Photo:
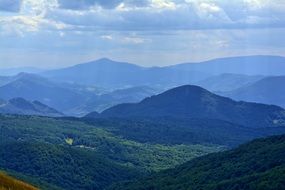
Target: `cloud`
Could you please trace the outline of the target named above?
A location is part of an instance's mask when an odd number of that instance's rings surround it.
[[[58,0],[59,4],[61,8],[66,9],[80,10],[89,9],[95,6],[99,6],[106,9],[112,9],[118,6],[123,3],[128,6],[136,6],[138,7],[145,6],[150,2],[147,0]]]
[[[280,28],[285,27],[285,4],[284,0],[277,0],[273,1],[267,0],[234,0],[230,1],[218,0],[107,0],[23,0],[22,2],[14,0],[0,0],[0,8],[8,10],[19,11],[19,16],[31,19],[31,22],[46,23],[53,23],[53,27],[46,27],[48,24],[37,24],[38,29],[33,31],[43,30],[52,28],[56,30],[74,30],[78,32],[102,30],[115,31],[148,31],[179,30],[221,29],[254,28]],[[19,20],[12,16],[7,23],[5,25],[11,28],[21,25],[23,32],[24,26],[28,27],[27,31],[31,31],[28,24],[19,24]],[[64,25],[70,27],[59,27]],[[14,21],[16,26],[12,26]]]
[[[150,4],[152,7],[162,9],[176,9],[176,4],[173,2],[169,0],[152,0]]]
[[[21,4],[22,1],[20,0],[0,0],[0,11],[14,12],[18,12],[20,10]]]
[[[49,12],[47,16],[51,19],[57,20],[71,25],[78,26],[83,30],[186,30],[209,29],[223,29],[246,28],[284,27],[285,27],[285,10],[285,5],[281,6],[283,1],[251,0],[234,0],[230,2],[221,0],[179,0],[175,1],[167,0],[149,0],[145,1],[125,0],[104,1],[96,0],[79,0],[74,4],[75,0],[58,0],[61,1],[67,1],[65,8],[69,7],[77,10],[72,10],[56,9]],[[144,2],[139,4],[138,2]]]
[[[132,36],[130,37],[125,37],[122,39],[122,43],[133,44],[142,44],[147,42],[151,42],[151,40],[146,39],[139,37]]]

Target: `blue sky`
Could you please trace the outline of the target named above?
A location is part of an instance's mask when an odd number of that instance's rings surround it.
[[[219,57],[262,54],[269,55],[280,55],[285,56],[285,0],[279,0],[152,0],[14,0],[0,0],[0,68],[31,66],[46,68],[64,67],[104,57],[122,61],[126,61],[146,66],[162,66],[176,63],[206,60]]]

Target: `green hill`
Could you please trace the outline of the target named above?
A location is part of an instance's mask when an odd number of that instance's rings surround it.
[[[112,183],[122,180],[131,179],[131,177],[138,176],[139,172],[129,168],[126,166],[119,165],[104,158],[100,154],[82,149],[78,148],[55,145],[45,143],[15,142],[16,143],[11,143],[0,146],[0,166],[3,168],[14,171],[18,171],[39,181],[48,182],[64,189],[102,189]]]
[[[224,152],[211,154],[206,156],[195,159],[173,169],[168,170],[155,174],[143,179],[131,182],[127,182],[120,185],[116,185],[109,189],[116,190],[183,190],[232,190],[236,189],[243,190],[276,190],[285,189],[285,135],[282,136],[275,136],[267,138],[255,140],[247,144],[242,145],[236,149]]]
[[[123,118],[130,117],[161,117],[163,116],[208,119],[215,119],[222,120],[245,126],[251,128],[262,128],[271,126],[274,127],[285,125],[285,110],[277,106],[244,102],[238,102],[212,93],[198,86],[185,85],[167,91],[161,94],[145,99],[139,103],[127,104],[123,104],[115,106],[102,112],[102,117],[119,117]]]

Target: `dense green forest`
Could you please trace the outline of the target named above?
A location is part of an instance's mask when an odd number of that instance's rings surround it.
[[[247,144],[242,145],[236,149],[224,152],[211,154],[195,159],[175,168],[157,173],[143,179],[114,185],[110,190],[195,190],[238,190],[242,189],[251,190],[278,190],[285,189],[285,135],[281,136],[275,136],[267,138],[255,140]]]
[[[252,129],[239,125],[233,123],[215,119],[196,119],[168,117],[158,117],[154,118],[125,118],[101,119],[83,118],[81,120],[89,124],[101,127],[117,135],[124,136],[122,137],[143,143],[162,144],[170,145],[177,144],[212,144],[221,145],[227,147],[234,147],[240,144],[251,140],[255,138],[285,133],[285,128],[283,127]]]
[[[285,129],[281,127],[270,128],[251,129],[228,122],[212,119],[195,119],[168,117],[146,118],[96,118],[53,118],[37,116],[0,115],[0,169],[16,177],[45,190],[54,189],[96,189],[100,190],[107,188],[115,183],[142,178],[180,165],[198,157],[211,153],[223,151],[229,148],[235,147],[254,138],[283,133]],[[222,160],[225,155],[221,155],[218,160]],[[280,171],[277,167],[273,169]],[[225,184],[230,183],[225,180]]]
[[[52,185],[62,188],[68,187],[70,189],[101,189],[117,181],[134,178],[154,172],[173,167],[199,156],[209,153],[223,150],[226,147],[217,145],[185,144],[142,143],[134,139],[130,140],[119,135],[111,132],[98,124],[86,124],[86,122],[69,119],[52,118],[33,116],[1,115],[0,130],[1,130],[0,137],[0,168],[19,177],[35,184],[45,184]],[[42,185],[43,189],[48,185]]]

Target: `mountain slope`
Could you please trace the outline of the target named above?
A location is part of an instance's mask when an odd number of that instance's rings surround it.
[[[186,85],[169,90],[161,94],[145,99],[139,103],[127,104],[123,104],[115,106],[102,112],[102,117],[153,117],[170,116],[175,117],[198,118],[216,119],[223,120],[253,128],[257,127],[259,128],[273,126],[283,126],[285,123],[285,110],[280,107],[261,104],[242,102],[238,102],[231,100],[231,99],[216,95],[200,87],[196,86]]]
[[[158,173],[144,179],[113,186],[112,190],[145,190],[149,189],[156,190],[194,190],[198,189],[203,190],[213,190],[224,189],[222,190],[239,189],[255,190],[257,189],[276,190],[285,189],[285,185],[284,181],[285,175],[285,135],[281,136],[277,136],[255,140],[247,144],[242,145],[238,148],[233,150],[224,152],[211,154],[203,157],[198,158],[175,168]]]
[[[14,98],[7,101],[3,101],[3,99],[0,103],[0,113],[12,114],[31,115],[37,115],[54,117],[58,117],[63,116],[63,114],[52,108],[46,105],[45,105],[38,101],[34,101],[32,102],[26,100],[22,98]]]
[[[252,84],[248,86],[240,88],[228,93],[223,94],[237,100],[241,100],[255,102],[268,104],[272,104],[281,106],[285,108],[285,76],[279,76],[275,77],[267,77]]]
[[[0,172],[0,190],[36,190],[38,189],[28,184],[18,180],[5,174]]]

